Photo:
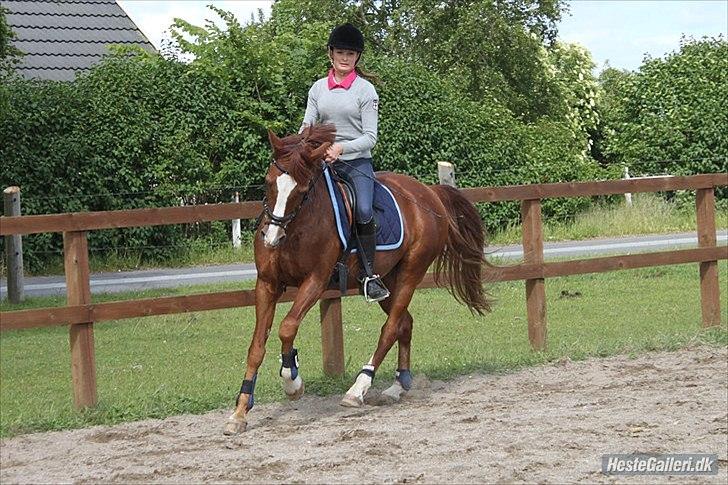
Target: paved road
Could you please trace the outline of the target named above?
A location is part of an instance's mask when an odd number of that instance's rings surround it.
[[[255,279],[256,271],[253,264],[234,264],[213,266],[172,269],[158,269],[135,271],[94,273],[91,277],[91,290],[94,294],[158,288],[165,288],[215,283],[232,282]],[[697,246],[697,240],[694,233],[616,238],[582,241],[545,242],[544,253],[546,258],[567,257],[616,253],[622,254],[693,247]],[[64,276],[26,278],[25,293],[29,296],[58,295],[65,294]],[[522,249],[520,245],[500,247],[488,247],[491,259],[517,260],[522,257]],[[718,244],[726,244],[728,240],[728,231],[718,231]],[[0,288],[0,297],[6,298],[7,287],[4,283]]]

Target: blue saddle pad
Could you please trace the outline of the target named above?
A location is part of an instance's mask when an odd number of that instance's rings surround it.
[[[373,203],[374,215],[378,223],[377,234],[377,250],[382,251],[398,249],[403,242],[404,232],[403,221],[401,211],[392,193],[386,186],[379,182],[374,182],[374,198]],[[334,182],[328,166],[323,170],[327,187],[334,213],[337,231],[341,244],[345,248],[350,235],[351,223],[348,216],[341,191],[338,185]],[[355,247],[352,252],[356,251]]]

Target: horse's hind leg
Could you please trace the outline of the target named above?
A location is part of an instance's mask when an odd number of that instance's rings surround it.
[[[413,322],[413,318],[409,311],[405,310],[399,322],[397,338],[398,344],[398,365],[396,370],[394,383],[382,393],[395,400],[399,400],[400,396],[411,388],[412,380],[410,369],[410,350]]]
[[[410,357],[410,350],[413,322],[413,318],[409,311],[405,310],[402,314],[398,324],[397,336],[398,350],[398,363],[394,383],[382,393],[396,401],[400,398],[402,394],[411,388]],[[396,287],[396,273],[390,273],[384,281],[386,286],[393,291]],[[379,302],[382,309],[388,316],[392,307],[392,299],[388,298]]]
[[[355,383],[347,392],[341,402],[342,406],[356,407],[361,406],[365,395],[371,385],[375,372],[396,340],[402,335],[402,340],[406,342],[404,347],[400,349],[400,356],[405,355],[409,361],[409,342],[411,338],[411,330],[412,318],[407,309],[416,288],[424,275],[425,271],[419,271],[415,274],[400,272],[396,287],[390,289],[391,293],[389,306],[388,317],[381,330],[378,345],[369,363],[364,366],[359,374]],[[407,335],[400,333],[400,322],[406,323]],[[387,311],[386,306],[382,306]]]

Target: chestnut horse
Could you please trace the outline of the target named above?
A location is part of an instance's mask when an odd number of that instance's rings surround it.
[[[235,409],[225,428],[226,435],[245,431],[247,414],[253,403],[255,379],[265,353],[265,347],[272,325],[277,301],[287,286],[298,287],[296,298],[279,327],[282,358],[281,376],[284,390],[290,399],[298,399],[304,392],[294,341],[301,321],[327,288],[336,263],[342,253],[335,226],[334,215],[322,172],[324,153],[334,141],[335,130],[332,125],[314,125],[297,134],[281,139],[268,131],[274,157],[266,176],[265,209],[257,229],[262,236],[255,238],[255,259],[258,273],[255,291],[256,323],[247,358],[247,368]],[[427,186],[408,176],[391,173],[379,173],[376,179],[387,186],[394,195],[404,218],[404,239],[399,249],[376,253],[375,269],[391,292],[390,297],[378,303],[387,315],[375,352],[341,402],[344,406],[360,406],[378,368],[395,341],[399,344],[398,365],[394,384],[384,392],[396,399],[411,385],[410,348],[413,320],[408,308],[414,292],[434,261],[437,280],[444,278],[455,298],[469,307],[473,313],[482,314],[491,308],[482,284],[481,271],[484,261],[485,232],[480,217],[472,204],[456,189],[444,185]],[[348,260],[349,287],[355,287],[359,264],[353,254]]]

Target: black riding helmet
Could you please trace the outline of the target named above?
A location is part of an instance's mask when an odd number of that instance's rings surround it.
[[[342,25],[335,27],[330,34],[327,46],[330,49],[334,48],[352,50],[361,53],[364,49],[364,38],[360,30],[358,29],[350,23],[347,23]]]

